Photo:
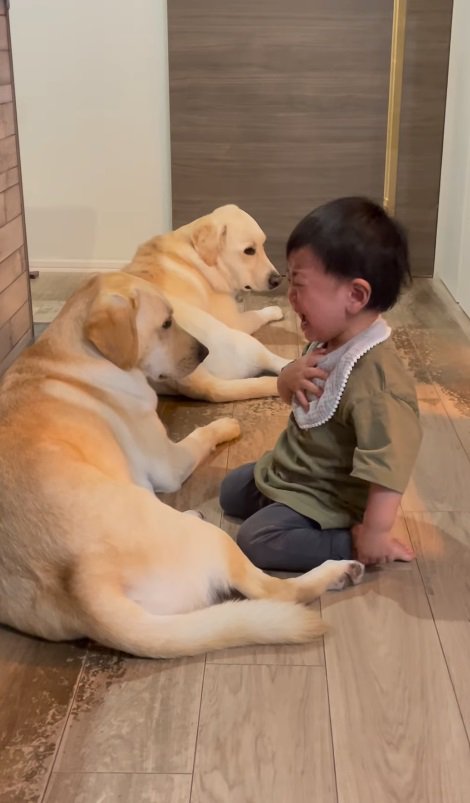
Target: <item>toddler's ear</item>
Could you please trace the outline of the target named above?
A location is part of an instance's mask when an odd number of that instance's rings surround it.
[[[365,308],[370,299],[371,293],[371,287],[368,281],[361,278],[352,280],[350,290],[351,312],[358,312],[362,309]]]

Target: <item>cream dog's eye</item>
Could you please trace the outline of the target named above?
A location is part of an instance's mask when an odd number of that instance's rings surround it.
[[[255,255],[256,251],[257,250],[253,247],[248,247],[244,249],[244,253],[247,255]]]
[[[168,329],[172,326],[172,322],[173,322],[171,318],[167,318],[169,319],[166,319],[162,326],[163,329]]]

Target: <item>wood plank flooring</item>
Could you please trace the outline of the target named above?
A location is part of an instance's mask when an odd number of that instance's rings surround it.
[[[418,561],[369,571],[363,586],[325,595],[318,605],[332,629],[325,641],[298,647],[265,647],[225,650],[200,658],[163,662],[133,659],[87,643],[66,645],[47,644],[0,627],[0,800],[5,803],[237,803],[459,803],[469,800],[470,776],[470,376],[470,324],[440,285],[420,279],[391,316],[395,343],[417,382],[425,436],[415,475],[404,499],[396,533],[412,542]],[[164,498],[179,509],[200,508],[208,518],[236,536],[236,523],[222,517],[218,502],[218,487],[227,470],[268,450],[287,421],[287,409],[278,399],[217,405],[166,398],[158,406],[173,438],[180,439],[196,425],[223,415],[235,415],[242,422],[243,437],[228,448],[219,448],[180,491]],[[31,284],[37,311],[59,303],[71,292],[80,276],[43,274]],[[282,298],[287,320],[264,328],[258,336],[280,353],[295,357],[301,346],[295,320]],[[250,306],[262,305],[268,299],[251,297]]]

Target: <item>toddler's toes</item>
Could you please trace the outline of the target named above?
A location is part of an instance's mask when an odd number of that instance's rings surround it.
[[[403,561],[407,562],[411,561],[415,559],[415,554],[412,548],[401,542],[396,539],[393,539],[390,550],[388,556],[388,561]]]

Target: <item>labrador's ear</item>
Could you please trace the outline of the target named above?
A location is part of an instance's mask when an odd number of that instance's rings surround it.
[[[84,335],[96,348],[102,355],[123,370],[129,370],[137,365],[138,355],[138,338],[136,324],[138,301],[137,293],[131,296],[114,292],[105,292],[99,294],[93,302],[84,325]]]
[[[227,231],[227,226],[208,221],[206,222],[201,222],[195,229],[192,234],[191,241],[194,248],[203,261],[209,266],[215,266]]]

